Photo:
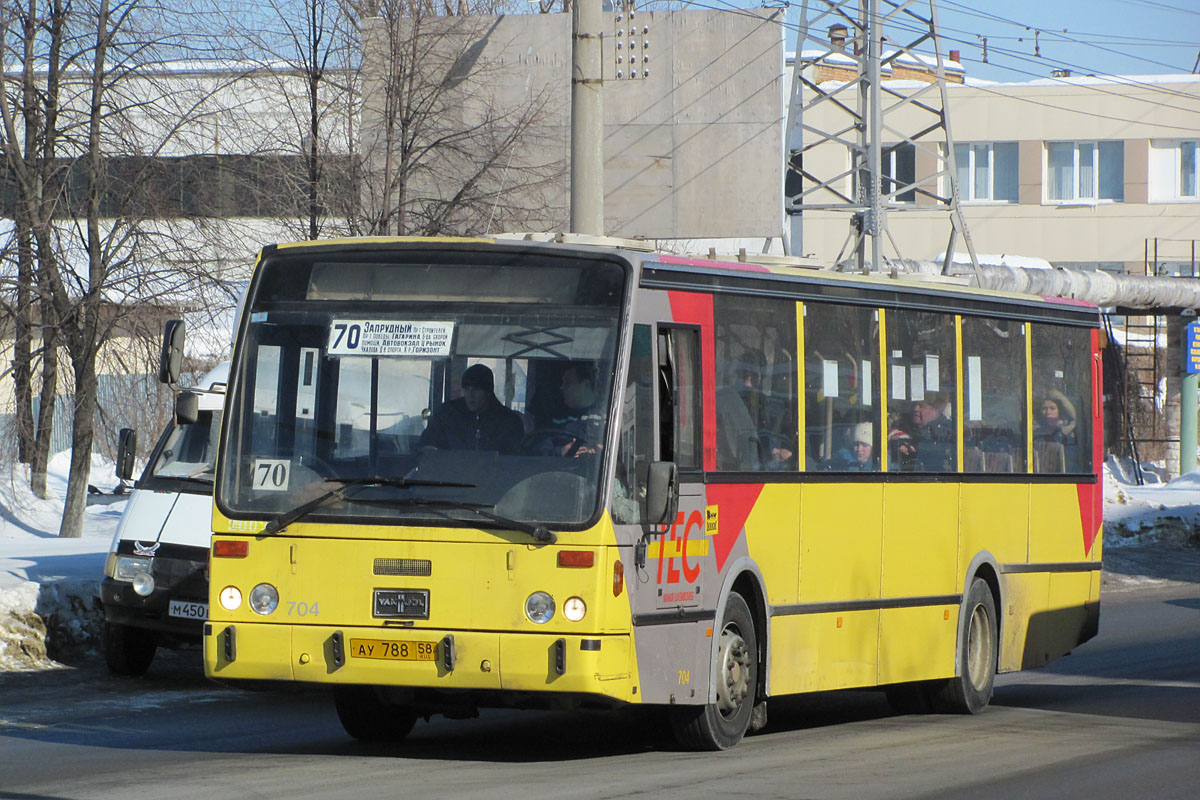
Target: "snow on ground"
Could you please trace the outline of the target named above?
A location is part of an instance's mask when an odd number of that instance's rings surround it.
[[[47,645],[58,658],[71,657],[97,648],[101,613],[97,594],[105,558],[126,502],[88,505],[81,539],[58,538],[69,469],[70,452],[55,454],[48,466],[48,499],[42,500],[31,494],[27,466],[0,468],[0,671],[50,668],[58,665],[47,652]],[[109,493],[118,483],[112,463],[94,455],[89,484]]]
[[[49,499],[39,500],[28,488],[28,471],[24,466],[0,469],[0,672],[62,667],[57,659],[72,659],[97,650],[102,615],[97,594],[105,559],[126,502],[121,501],[88,505],[81,539],[60,539],[57,535],[65,495],[70,453],[54,455],[48,469]],[[1200,566],[1200,473],[1193,473],[1163,484],[1160,467],[1145,465],[1146,485],[1137,487],[1125,467],[1110,458],[1104,469],[1106,586],[1130,586],[1172,578],[1196,580]],[[90,484],[108,493],[118,484],[112,464],[94,455]],[[1152,559],[1170,561],[1177,569],[1146,563]],[[1108,569],[1109,564],[1120,565],[1118,576]]]

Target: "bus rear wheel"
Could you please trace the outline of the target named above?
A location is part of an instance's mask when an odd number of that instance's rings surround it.
[[[355,686],[336,687],[334,695],[337,713],[344,730],[355,739],[368,742],[398,742],[404,740],[414,727],[417,715],[404,707],[387,703],[371,687]]]
[[[992,697],[998,659],[998,633],[996,604],[991,589],[985,580],[976,577],[968,592],[962,609],[967,616],[959,649],[958,674],[941,685],[933,692],[932,699],[935,710],[947,713],[975,714],[985,709]]]
[[[753,619],[748,604],[737,592],[730,594],[727,599],[718,637],[717,663],[713,675],[716,702],[699,706],[679,706],[671,708],[671,728],[677,743],[689,749],[702,750],[725,750],[733,747],[743,738],[750,724],[757,696],[759,675],[756,637]]]

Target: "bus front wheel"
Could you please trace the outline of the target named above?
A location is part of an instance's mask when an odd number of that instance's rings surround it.
[[[964,602],[963,613],[967,615],[959,648],[958,674],[937,688],[932,697],[935,710],[947,713],[973,714],[981,712],[991,700],[998,659],[998,631],[996,605],[991,589],[985,580],[977,577],[972,583]]]
[[[744,736],[749,726],[756,701],[759,677],[756,635],[751,611],[742,596],[735,592],[727,598],[718,640],[717,662],[714,674],[716,702],[700,706],[676,706],[671,709],[671,727],[676,740],[683,747],[699,750],[724,750],[735,746]]]
[[[370,742],[399,742],[406,738],[415,725],[416,714],[403,707],[387,703],[371,687],[357,686],[345,686],[335,688],[335,705],[340,722],[347,733],[355,739]]]

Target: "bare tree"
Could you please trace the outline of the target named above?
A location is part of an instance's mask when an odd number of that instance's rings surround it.
[[[546,225],[549,203],[546,196],[560,183],[566,170],[563,155],[540,125],[550,95],[548,87],[512,87],[512,73],[505,73],[496,55],[507,45],[497,33],[502,17],[475,15],[495,10],[493,3],[465,9],[473,13],[438,16],[427,1],[379,0],[374,17],[363,20],[364,100],[361,146],[364,176],[360,213],[349,220],[355,234],[466,234],[506,228]]]
[[[60,142],[59,117],[62,71],[70,65],[64,62],[64,46],[68,40],[66,0],[52,0],[43,8],[37,0],[0,4],[0,53],[22,66],[19,75],[4,72],[4,92],[0,92],[5,162],[15,190],[14,219],[16,246],[16,287],[13,297],[14,342],[13,369],[17,406],[18,450],[20,460],[31,463],[31,488],[38,497],[46,497],[46,474],[59,380],[58,361],[58,321],[48,295],[42,291],[58,268],[52,225],[66,184],[64,167],[55,157]],[[33,366],[40,356],[40,399],[35,439],[32,426]],[[35,352],[32,347],[34,328],[39,328],[40,348]],[[39,65],[45,69],[45,78],[39,75]]]
[[[49,14],[33,28],[48,32],[47,57],[26,56],[21,105],[9,101],[10,92],[0,93],[6,162],[18,186],[18,206],[27,223],[37,266],[35,282],[43,326],[43,394],[54,394],[60,381],[46,369],[62,346],[69,355],[72,426],[71,468],[60,536],[80,536],[96,429],[100,367],[128,369],[113,342],[156,339],[163,317],[196,296],[200,287],[226,280],[205,241],[204,219],[211,211],[189,208],[185,192],[201,197],[212,182],[195,167],[211,164],[213,158],[189,159],[178,154],[194,152],[218,114],[212,100],[232,78],[227,72],[191,78],[160,63],[160,51],[178,48],[172,26],[162,24],[168,9],[144,0],[50,0]],[[30,143],[18,135],[22,116],[29,129],[29,97],[39,98],[32,124],[40,133],[32,170],[27,153]],[[6,36],[20,16],[7,13],[0,21],[0,34]],[[38,19],[37,0],[28,0],[28,18]],[[42,402],[42,416],[53,405]],[[50,426],[39,420],[39,434]]]
[[[245,42],[242,51],[252,56],[255,68],[252,78],[261,91],[276,99],[275,109],[245,121],[258,126],[253,135],[265,179],[247,191],[273,191],[280,218],[295,239],[345,234],[345,215],[354,202],[356,179],[351,153],[357,119],[359,50],[354,8],[345,3],[328,0],[257,0],[254,17],[262,21],[255,29],[242,29],[233,35]],[[231,13],[244,18],[243,8]]]

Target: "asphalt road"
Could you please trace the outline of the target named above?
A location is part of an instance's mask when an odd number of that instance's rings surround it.
[[[0,797],[9,798],[426,798],[670,798],[922,798],[1195,798],[1200,790],[1200,551],[1183,550],[1165,559],[1158,553],[1114,550],[1107,554],[1100,637],[1040,671],[1000,676],[993,706],[977,717],[895,715],[878,692],[837,692],[771,701],[769,727],[725,754],[674,751],[645,720],[632,715],[490,711],[475,719],[421,721],[407,742],[394,746],[367,746],[346,738],[326,695],[308,692],[247,692],[217,687],[203,680],[196,653],[161,654],[146,678],[111,679],[98,661],[52,672],[0,673]],[[1124,574],[1152,575],[1153,580],[1129,580]]]

